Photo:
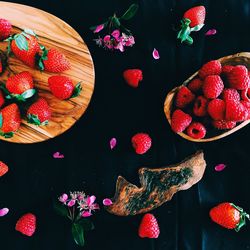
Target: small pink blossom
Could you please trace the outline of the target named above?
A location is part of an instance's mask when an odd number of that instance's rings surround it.
[[[132,47],[135,43],[134,37],[133,36],[129,36],[127,42],[126,40],[125,46],[129,46]]]
[[[112,138],[110,141],[110,146],[111,150],[116,146],[117,142],[116,138]]]
[[[65,204],[68,198],[68,195],[67,194],[63,194],[59,197],[59,201]]]
[[[117,30],[114,30],[111,34],[118,42],[119,40],[120,34],[120,30],[116,29]]]
[[[96,198],[93,194],[92,196],[88,196],[87,199],[87,205],[90,206],[95,202]]]
[[[113,47],[116,49],[118,49],[122,52],[124,52],[124,47],[122,43],[123,42],[119,42],[116,46]]]
[[[109,206],[113,204],[114,203],[110,200],[112,199],[106,198],[103,200],[103,205],[105,206]]]
[[[94,29],[93,33],[98,33],[104,28],[104,24],[99,24],[101,25],[96,26],[95,31]]]
[[[110,35],[106,35],[103,39],[104,46],[110,49],[113,49],[113,44],[111,38],[111,36]]]
[[[67,204],[68,207],[73,207],[75,205],[76,201],[77,200],[72,200],[74,199],[70,200]]]
[[[53,154],[53,158],[57,159],[61,159],[65,157],[64,156],[63,154],[60,154],[60,152],[56,152]]]
[[[80,215],[83,217],[90,217],[92,215],[91,212],[87,211],[85,211]]]
[[[155,47],[152,54],[154,59],[158,60],[160,57],[158,50],[156,50]]]
[[[216,34],[217,32],[217,30],[215,29],[212,29],[208,30],[205,34],[205,36],[211,36]]]
[[[2,217],[8,214],[9,210],[8,208],[3,208],[1,209],[0,210],[0,217]]]
[[[226,165],[224,164],[219,164],[215,166],[215,171],[219,172],[224,170],[226,167]]]

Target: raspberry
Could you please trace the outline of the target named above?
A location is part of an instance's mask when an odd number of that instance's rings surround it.
[[[192,121],[192,117],[188,114],[184,113],[182,110],[178,109],[174,111],[172,115],[171,126],[172,130],[176,133],[178,133],[182,132],[189,126]]]
[[[139,84],[139,82],[143,80],[143,74],[141,70],[139,69],[128,69],[123,72],[123,76],[125,80],[128,84],[129,85],[132,87],[137,88]]]
[[[206,128],[203,126],[204,125],[198,122],[192,122],[187,129],[187,134],[191,137],[195,139],[201,139],[205,137],[206,133]]]
[[[234,121],[238,122],[246,120],[248,116],[248,111],[242,103],[230,101],[231,102],[226,103],[226,120],[230,121]]]
[[[212,121],[212,125],[216,128],[220,130],[227,129],[231,129],[235,127],[236,126],[236,122],[234,121],[218,120],[220,121]]]
[[[8,166],[4,163],[5,162],[0,161],[0,177],[1,177],[6,174],[9,170]]]
[[[224,65],[223,67],[222,65],[222,70],[221,74],[225,76],[229,76],[228,75],[234,67],[235,66],[229,65]]]
[[[200,90],[202,89],[202,85],[203,83],[201,79],[197,78],[193,79],[188,85],[188,88],[194,93],[196,93]]]
[[[243,100],[242,99],[241,104],[247,109],[248,113],[246,120],[250,119],[250,101],[247,101]]]
[[[158,223],[156,219],[153,214],[146,213],[143,217],[139,227],[138,233],[141,238],[158,238],[160,233],[160,231]]]
[[[24,215],[17,221],[15,229],[25,235],[30,237],[31,236],[35,233],[36,229],[36,216],[34,214],[30,213]]]
[[[208,112],[212,119],[215,120],[220,120],[224,119],[225,115],[225,109],[226,105],[224,101],[220,99],[213,99],[213,100],[209,102],[208,107]]]
[[[250,94],[249,87],[248,89],[242,90],[241,93],[241,98],[245,101],[249,102],[250,101],[249,94]]]
[[[214,60],[212,61],[211,61],[203,65],[201,69],[199,71],[199,75],[201,79],[205,79],[207,76],[212,75],[220,75],[221,73],[222,68],[221,64],[218,60]]]
[[[246,67],[242,65],[238,65],[233,68],[229,74],[228,77],[229,84],[231,88],[234,88],[238,90],[241,90],[249,88],[250,83],[250,79],[248,73],[248,71]]]
[[[176,107],[180,108],[184,108],[185,107],[194,100],[195,96],[187,87],[183,86],[178,90],[175,101]]]
[[[225,102],[232,101],[239,102],[240,100],[240,95],[238,91],[236,89],[228,88],[229,89],[224,89],[222,93],[222,98]]]
[[[213,99],[216,98],[222,93],[224,86],[222,79],[217,75],[211,75],[207,77],[206,78],[203,85],[203,92],[205,97],[209,99]]]
[[[137,154],[143,154],[147,152],[150,148],[152,144],[152,141],[149,135],[145,133],[138,133],[132,137],[132,144]]]
[[[193,109],[193,112],[196,116],[201,117],[205,116],[207,113],[207,107],[208,101],[205,97],[201,96],[198,96],[195,101]]]

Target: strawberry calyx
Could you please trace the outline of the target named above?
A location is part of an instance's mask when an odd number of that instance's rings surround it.
[[[79,82],[74,88],[73,92],[70,98],[73,98],[79,96],[82,90],[81,82]]]
[[[191,20],[187,18],[183,18],[181,21],[181,30],[178,32],[177,39],[180,39],[182,44],[183,42],[187,43],[189,45],[193,44],[193,40],[191,36],[190,35],[191,32],[195,31],[199,31],[204,25],[205,24],[200,24],[191,28],[190,26]]]
[[[10,138],[13,137],[14,133],[15,132],[11,132],[5,133],[2,131],[1,130],[3,123],[3,117],[1,112],[0,115],[0,136],[2,136],[6,138]]]
[[[48,125],[48,120],[41,122],[39,119],[37,115],[32,114],[28,114],[27,117],[27,119],[28,123],[35,124],[33,125],[39,126]]]
[[[26,100],[27,99],[33,97],[36,92],[36,90],[34,89],[29,89],[24,92],[21,94],[15,94],[11,93],[6,89],[5,93],[6,92],[8,91],[8,96],[7,94],[6,99],[17,99],[15,100],[25,102]]]
[[[240,212],[240,220],[238,224],[236,225],[235,230],[237,232],[239,232],[242,227],[246,224],[246,217],[249,221],[250,219],[249,213],[248,215],[242,208],[237,206],[232,203],[229,204]]]
[[[45,69],[44,64],[44,60],[48,60],[48,55],[47,57],[48,53],[48,50],[44,47],[46,46],[40,45],[40,49],[42,50],[42,54],[38,56],[37,60],[38,68],[42,71]]]

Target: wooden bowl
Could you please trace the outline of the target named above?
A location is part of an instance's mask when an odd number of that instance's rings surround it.
[[[67,100],[60,100],[53,96],[50,91],[48,85],[48,78],[53,75],[59,75],[55,73],[41,72],[35,69],[31,69],[13,56],[9,58],[9,70],[0,76],[0,81],[5,82],[10,74],[16,74],[22,71],[29,71],[32,75],[34,80],[35,86],[38,90],[39,95],[45,98],[48,102],[52,111],[52,117],[47,126],[35,126],[23,120],[20,128],[11,139],[7,139],[1,136],[0,139],[16,143],[32,143],[44,141],[59,135],[69,129],[84,113],[87,108],[93,94],[95,77],[93,61],[89,51],[83,40],[77,32],[65,22],[55,16],[41,10],[28,6],[0,1],[0,17],[9,20],[13,25],[12,33],[16,33],[21,31],[25,28],[33,29],[39,38],[39,43],[48,48],[55,48],[64,53],[71,64],[71,69],[59,74],[70,77],[75,84],[81,82],[83,90],[78,97]],[[0,42],[0,49],[5,51],[7,46],[7,42]]]
[[[218,59],[221,63],[223,65],[240,65],[238,64],[245,65],[249,70],[250,68],[250,53],[248,52],[243,52],[224,57]],[[178,91],[181,86],[186,85],[193,79],[198,75],[198,71],[195,73],[185,81],[182,85],[171,90],[167,95],[164,105],[164,111],[167,119],[170,125],[171,125],[171,117],[173,104],[175,95]],[[248,124],[250,123],[250,119],[241,123],[235,127],[233,129],[222,132],[218,135],[212,137],[201,139],[195,139],[191,137],[184,133],[178,133],[180,136],[190,141],[197,142],[208,142],[217,140],[225,137],[239,130],[244,127]]]

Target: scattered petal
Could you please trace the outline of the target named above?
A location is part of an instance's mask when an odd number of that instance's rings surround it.
[[[91,212],[87,211],[84,211],[81,216],[84,217],[90,217],[92,215]]]
[[[219,164],[215,166],[215,171],[219,171],[217,172],[223,171],[226,167],[226,165],[224,164]]]
[[[205,36],[211,36],[216,34],[217,32],[217,30],[215,29],[212,29],[208,30],[205,34]]]
[[[114,203],[110,200],[112,199],[106,198],[103,200],[103,205],[105,206],[109,206],[113,204]]]
[[[104,24],[99,24],[101,25],[96,26],[95,30],[92,32],[96,33],[100,32],[104,27]]]
[[[0,210],[0,217],[2,217],[8,214],[9,210],[8,208],[3,208],[1,209]]]
[[[68,198],[68,195],[67,194],[63,194],[59,197],[59,201],[65,204]]]
[[[158,50],[156,50],[155,47],[152,54],[154,59],[158,60],[160,57]]]
[[[60,154],[60,152],[56,152],[53,154],[53,158],[57,159],[61,159],[65,157],[64,156],[63,154]]]
[[[117,142],[116,138],[112,138],[110,141],[110,146],[111,150],[116,146]]]

